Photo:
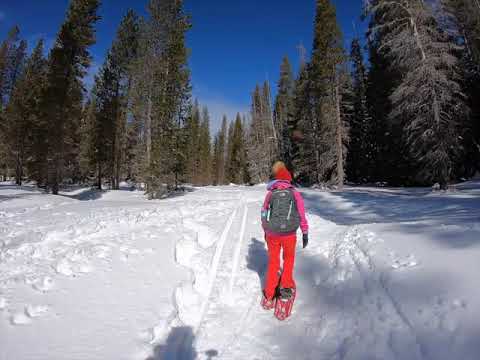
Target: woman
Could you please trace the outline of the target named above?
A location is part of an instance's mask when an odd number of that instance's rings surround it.
[[[304,202],[301,195],[292,184],[292,176],[283,162],[276,162],[272,169],[274,180],[268,184],[267,193],[261,213],[263,227],[268,248],[268,268],[262,302],[262,306],[267,310],[274,309],[276,296],[289,299],[295,296],[296,286],[293,276],[296,242],[296,232],[300,226],[303,234],[303,249],[308,245],[308,223],[305,214]],[[283,249],[283,271],[279,280],[280,260],[280,253]]]

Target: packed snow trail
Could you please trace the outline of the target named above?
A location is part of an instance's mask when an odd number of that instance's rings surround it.
[[[204,188],[171,199],[149,202],[138,192],[92,192],[81,190],[58,197],[41,194],[28,187],[0,186],[0,360],[61,359],[164,360],[220,359],[421,360],[477,360],[480,353],[479,337],[480,293],[478,286],[480,247],[480,184],[473,182],[458,186],[458,193],[433,193],[427,189],[388,189],[354,188],[339,192],[304,191],[310,225],[310,246],[304,251],[298,246],[295,274],[299,294],[292,317],[282,323],[260,307],[262,283],[268,261],[259,213],[265,190],[263,186]]]

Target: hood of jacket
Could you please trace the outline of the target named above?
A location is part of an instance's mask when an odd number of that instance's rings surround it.
[[[293,188],[293,186],[290,182],[283,180],[274,180],[269,183],[268,182],[267,189],[268,191],[279,190],[283,190],[291,188]]]

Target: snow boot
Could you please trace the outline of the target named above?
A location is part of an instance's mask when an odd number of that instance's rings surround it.
[[[279,295],[276,302],[274,315],[278,320],[283,321],[287,319],[291,315],[293,307],[294,302],[296,297],[296,289],[292,288],[290,289],[287,288],[279,290]]]
[[[262,298],[261,305],[263,308],[264,309],[268,311],[272,310],[275,306],[275,298],[269,299],[265,296],[265,292],[263,292],[263,296]]]

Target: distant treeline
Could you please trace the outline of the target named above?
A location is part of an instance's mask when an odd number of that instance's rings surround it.
[[[28,179],[56,195],[62,183],[94,183],[99,187],[106,183],[118,190],[121,180],[144,184],[151,198],[162,196],[185,183],[200,185],[262,182],[268,180],[272,162],[283,159],[294,173],[297,181],[306,185],[328,183],[341,187],[346,181],[357,184],[382,182],[392,185],[430,185],[437,183],[444,188],[452,181],[473,176],[480,168],[480,9],[478,1],[446,0],[432,2],[417,0],[371,0],[365,6],[363,17],[369,22],[366,45],[369,61],[365,64],[361,39],[354,39],[347,55],[334,7],[329,0],[317,0],[313,48],[310,56],[302,56],[300,68],[295,75],[287,57],[282,62],[276,98],[272,100],[270,84],[266,82],[254,88],[250,115],[223,120],[220,130],[211,137],[209,109],[192,100],[185,34],[192,26],[180,0],[149,0],[147,17],[142,18],[130,10],[123,18],[104,62],[97,74],[93,88],[86,91],[83,80],[92,62],[89,47],[94,44],[99,0],[71,0],[65,20],[46,59],[42,39],[30,53],[17,26],[10,31],[0,48],[0,177],[16,179],[17,185]]]

